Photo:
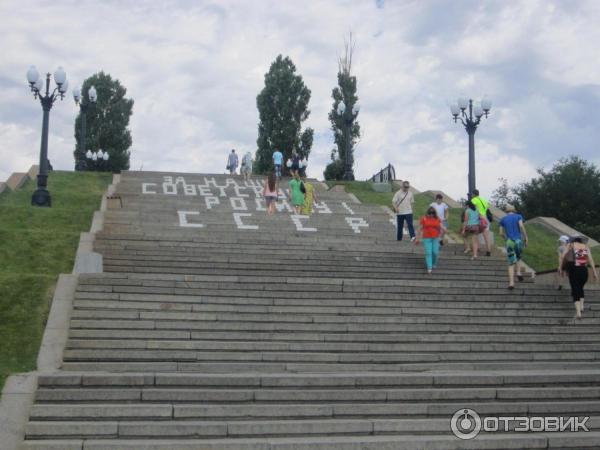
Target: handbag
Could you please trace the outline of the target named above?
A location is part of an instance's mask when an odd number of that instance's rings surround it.
[[[305,186],[303,182],[301,182],[300,185],[300,191],[304,194],[306,194],[306,190]]]
[[[488,223],[487,219],[485,217],[481,216],[480,215],[479,226],[479,232],[483,232],[487,229]]]
[[[493,215],[489,208],[487,209],[486,210],[486,216],[487,220],[491,223],[493,220]]]

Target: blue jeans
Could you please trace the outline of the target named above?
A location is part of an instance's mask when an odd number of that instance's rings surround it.
[[[424,238],[422,240],[425,253],[425,257],[427,268],[430,271],[437,263],[439,252],[439,238]]]
[[[275,164],[274,167],[275,171],[275,175],[277,178],[281,178],[281,167],[283,167],[279,164]]]
[[[403,235],[404,221],[406,220],[407,225],[409,233],[411,238],[415,237],[415,233],[413,225],[413,213],[409,214],[397,214],[397,240],[401,242]]]

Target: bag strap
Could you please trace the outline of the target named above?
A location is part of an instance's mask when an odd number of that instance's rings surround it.
[[[409,191],[407,191],[402,199],[398,204],[398,207],[403,202],[409,193]]]

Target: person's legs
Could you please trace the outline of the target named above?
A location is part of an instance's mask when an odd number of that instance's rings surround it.
[[[473,254],[472,259],[476,259],[477,257],[479,241],[479,237],[477,233],[472,233],[471,236],[471,240],[472,250]]]
[[[413,223],[413,215],[412,213],[410,214],[406,214],[406,220],[409,233],[412,242],[414,240],[416,235],[415,234]]]
[[[436,268],[439,255],[440,247],[440,239],[438,238],[432,238],[432,268]]]
[[[489,229],[489,223],[486,229],[483,233],[484,240],[486,247],[486,256],[490,256],[491,254],[490,234]]]
[[[422,242],[423,242],[423,246],[425,255],[426,266],[429,273],[431,273],[432,268],[433,264],[433,239],[431,238],[424,238]]]
[[[510,264],[508,267],[509,286],[509,288],[514,288],[514,283],[515,285],[514,278],[514,265]]]
[[[400,214],[397,214],[397,240],[402,242],[404,225],[405,216]]]
[[[572,295],[576,313],[576,318],[581,320],[581,299],[584,297],[583,286],[587,280],[587,268],[583,266],[583,272],[580,267],[571,267],[569,270],[569,280],[571,287],[571,293]]]

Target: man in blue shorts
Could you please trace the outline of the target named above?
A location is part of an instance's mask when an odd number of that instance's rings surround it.
[[[283,162],[283,154],[277,149],[276,149],[272,156],[275,172],[275,174],[278,179],[281,178],[281,170]]]
[[[505,238],[506,253],[509,265],[508,269],[509,279],[509,284],[508,289],[514,289],[514,285],[515,265],[516,267],[517,277],[519,281],[523,281],[521,259],[523,246],[528,244],[528,238],[523,221],[523,217],[515,212],[515,208],[511,205],[507,205],[505,210],[507,215],[500,220],[499,224],[500,236]]]

